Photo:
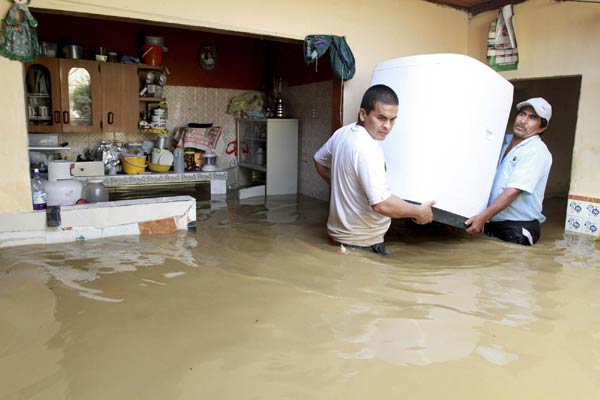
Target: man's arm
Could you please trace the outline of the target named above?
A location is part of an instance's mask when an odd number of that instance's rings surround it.
[[[331,172],[330,168],[324,166],[313,160],[314,162],[315,167],[318,173],[325,182],[329,185],[331,185]]]
[[[388,198],[381,202],[371,206],[374,211],[380,214],[393,218],[412,218],[417,224],[426,224],[431,222],[433,218],[433,213],[431,208],[435,203],[435,201],[431,201],[425,202],[420,205],[412,204],[405,201],[394,195],[392,195]]]
[[[465,231],[470,234],[480,234],[486,222],[490,220],[492,217],[500,212],[510,205],[519,195],[522,191],[521,189],[511,188],[507,188],[483,211],[479,214],[468,219],[465,223],[468,227]]]

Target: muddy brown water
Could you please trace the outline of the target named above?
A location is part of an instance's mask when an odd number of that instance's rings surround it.
[[[390,231],[389,258],[358,251],[340,255],[325,237],[326,203],[304,197],[270,198],[267,204],[239,204],[199,210],[197,231],[146,237],[127,237],[63,244],[0,249],[0,399],[400,399],[600,399],[600,249],[597,242],[563,233],[565,201],[554,200],[538,246],[526,248],[483,237],[473,237],[442,227],[419,228],[396,222]]]

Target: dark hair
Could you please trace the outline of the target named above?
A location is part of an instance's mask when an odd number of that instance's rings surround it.
[[[540,120],[540,127],[542,128],[546,128],[548,125],[548,120],[544,118],[540,118],[541,122]]]
[[[375,108],[375,104],[378,102],[388,105],[398,105],[399,101],[397,96],[393,89],[387,86],[382,84],[378,84],[370,87],[363,96],[360,107],[365,110],[368,114]]]

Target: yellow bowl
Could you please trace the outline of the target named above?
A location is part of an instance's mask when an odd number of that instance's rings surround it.
[[[141,173],[145,171],[146,165],[145,161],[146,161],[145,157],[122,157],[123,168],[126,174],[136,174]]]
[[[171,166],[169,165],[164,165],[149,163],[149,169],[154,172],[166,172],[170,170]]]

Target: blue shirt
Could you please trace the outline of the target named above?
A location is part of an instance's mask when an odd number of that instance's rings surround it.
[[[552,161],[552,157],[545,144],[538,135],[528,138],[520,143],[504,156],[509,144],[512,139],[512,135],[507,135],[507,140],[501,152],[499,165],[498,165],[488,204],[491,204],[506,188],[514,188],[522,190],[518,197],[506,208],[494,216],[490,220],[495,222],[500,221],[526,221],[537,220],[541,223],[546,219],[542,212],[542,205],[547,181]]]

